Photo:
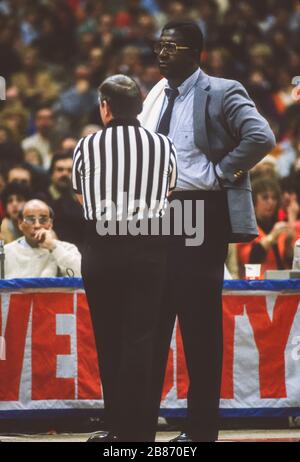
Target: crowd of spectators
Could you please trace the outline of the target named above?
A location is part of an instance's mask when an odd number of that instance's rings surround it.
[[[51,206],[55,215],[53,227],[58,239],[72,243],[81,249],[83,228],[82,211],[72,191],[70,178],[73,151],[79,137],[96,132],[101,126],[97,98],[97,89],[104,77],[117,73],[124,73],[136,79],[145,95],[160,78],[153,49],[163,24],[170,20],[189,18],[197,21],[205,37],[205,49],[202,56],[202,68],[211,75],[239,80],[244,84],[260,111],[269,120],[277,139],[277,146],[253,171],[253,195],[260,233],[258,238],[251,244],[230,246],[228,265],[233,277],[243,277],[244,263],[263,263],[263,270],[271,268],[290,268],[293,260],[293,247],[300,234],[300,91],[296,88],[300,81],[300,0],[113,0],[0,0],[0,75],[6,79],[6,101],[0,101],[0,216],[3,220],[2,236],[7,243],[19,238],[18,213],[28,199],[37,198]]]

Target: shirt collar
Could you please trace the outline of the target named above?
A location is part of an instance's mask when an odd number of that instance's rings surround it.
[[[107,124],[106,128],[113,127],[121,125],[126,126],[140,126],[140,122],[135,118],[129,118],[125,119],[121,118],[114,118]]]
[[[182,101],[185,98],[190,91],[195,85],[199,77],[200,73],[200,68],[198,68],[195,72],[188,77],[178,88],[179,93],[179,97]],[[166,87],[166,88],[170,88],[169,84],[167,82]]]

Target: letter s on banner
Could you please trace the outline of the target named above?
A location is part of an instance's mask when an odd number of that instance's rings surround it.
[[[298,345],[292,350],[291,355],[293,360],[295,361],[299,361],[300,359],[300,336],[295,336],[294,338],[293,336],[292,343],[294,345]]]

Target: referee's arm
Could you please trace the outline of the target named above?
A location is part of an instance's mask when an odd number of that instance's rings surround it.
[[[83,205],[83,199],[81,182],[82,164],[82,153],[81,151],[82,139],[80,139],[75,148],[73,156],[72,175],[72,183],[73,189],[80,204]]]
[[[175,147],[171,141],[169,139],[169,141],[171,148],[170,154],[169,171],[169,187],[168,196],[170,196],[172,192],[175,188],[176,186],[178,173],[177,166],[177,156]]]

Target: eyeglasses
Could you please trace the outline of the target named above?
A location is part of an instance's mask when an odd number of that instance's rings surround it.
[[[179,50],[186,50],[190,49],[190,47],[182,46],[177,45],[175,42],[157,42],[154,46],[153,50],[154,50],[155,53],[159,55],[162,51],[163,50],[165,50],[166,53],[170,55],[175,55],[178,51]]]
[[[24,222],[29,225],[33,225],[38,221],[40,225],[45,225],[49,223],[51,219],[50,217],[46,216],[34,217],[36,216],[27,216],[23,218],[23,220]]]

